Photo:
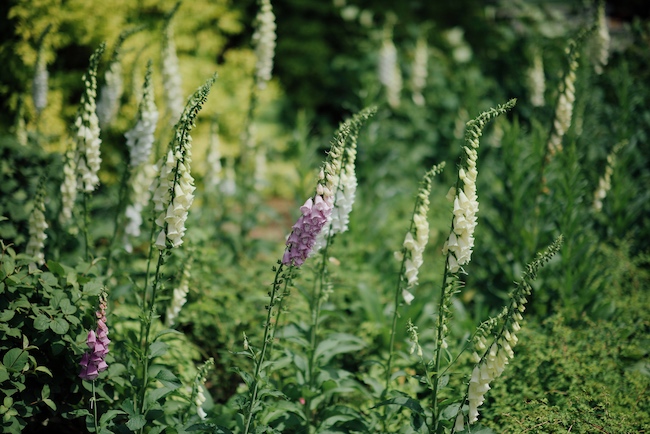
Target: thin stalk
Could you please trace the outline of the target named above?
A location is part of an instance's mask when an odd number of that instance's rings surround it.
[[[245,426],[244,434],[248,434],[249,432],[253,417],[253,410],[257,400],[257,396],[259,388],[259,377],[262,367],[272,331],[271,323],[273,308],[275,303],[278,290],[281,283],[281,275],[283,268],[283,264],[279,263],[274,280],[270,296],[270,302],[268,308],[262,347],[255,369],[254,378],[254,385],[248,410],[247,420]]]
[[[389,348],[389,356],[386,367],[385,388],[384,394],[387,392],[390,384],[395,338],[397,322],[399,315],[398,310],[400,291],[402,288],[403,277],[405,270],[406,250],[403,246],[402,251],[402,259],[396,287],[394,302],[395,309],[393,315]],[[415,212],[416,214],[419,201],[419,197],[415,202],[411,217],[411,223],[408,232],[412,232],[414,223],[413,223]]]
[[[256,90],[258,85],[257,79],[254,79],[251,89],[250,101],[245,120],[240,154],[243,172],[241,176],[242,183],[241,184],[242,189],[241,202],[241,212],[242,218],[240,228],[240,236],[243,243],[249,232],[250,226],[247,218],[249,213],[248,206],[248,201],[250,196],[250,192],[254,185],[254,155],[250,155],[255,150],[254,146],[249,148],[249,142],[251,139],[250,132],[250,128],[253,123],[255,110],[257,105],[258,99]]]
[[[143,367],[143,382],[140,395],[141,403],[141,413],[144,413],[144,400],[146,393],[146,389],[148,385],[148,378],[149,358],[148,354],[149,338],[155,310],[155,302],[156,294],[160,281],[161,268],[164,262],[164,256],[165,250],[160,250],[158,259],[156,269],[152,290],[151,300],[149,306],[149,313],[145,320],[145,328],[143,350],[144,350]],[[143,299],[143,307],[146,305]]]
[[[127,183],[130,177],[131,171],[131,167],[127,163],[120,182],[120,189],[118,195],[118,202],[114,218],[114,231],[108,247],[108,252],[106,270],[107,275],[110,273],[113,256],[113,247],[118,237],[120,223],[120,219],[123,215],[124,207],[127,197]]]
[[[95,380],[92,380],[92,396],[91,407],[93,408],[94,416],[94,421],[95,433],[99,433],[99,429],[97,421],[98,421],[96,393],[95,384]]]
[[[89,261],[90,257],[89,246],[89,238],[88,229],[89,223],[88,200],[88,193],[84,191],[83,194],[83,231],[85,250],[85,261]]]

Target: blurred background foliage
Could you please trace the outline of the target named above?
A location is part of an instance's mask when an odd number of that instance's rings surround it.
[[[494,391],[492,427],[512,423],[525,431],[539,419],[559,421],[565,432],[582,407],[602,408],[614,398],[620,403],[611,414],[622,412],[626,389],[638,394],[639,414],[647,419],[648,350],[637,334],[648,333],[647,318],[637,318],[623,300],[640,309],[650,308],[647,273],[650,232],[650,43],[650,4],[644,0],[611,1],[606,4],[612,43],[609,63],[601,76],[594,73],[586,49],[579,64],[573,124],[565,139],[566,152],[549,165],[548,194],[539,198],[537,183],[566,61],[566,41],[593,21],[594,3],[586,0],[558,1],[492,0],[435,1],[349,0],[317,1],[273,0],[277,24],[277,45],[272,82],[262,93],[255,114],[256,136],[267,152],[269,173],[252,248],[244,251],[232,228],[239,222],[236,201],[204,189],[201,176],[197,176],[197,211],[191,210],[187,239],[195,259],[187,306],[180,312],[179,327],[197,347],[202,359],[214,356],[218,363],[207,385],[216,404],[210,411],[227,418],[233,407],[225,408],[242,381],[227,367],[246,364],[231,354],[242,344],[242,331],[252,335],[263,321],[270,266],[278,256],[299,204],[313,191],[315,173],[337,122],[364,107],[377,103],[379,113],[361,130],[357,171],[360,183],[348,233],[338,238],[331,251],[339,265],[332,269],[335,290],[324,307],[327,326],[334,331],[355,330],[369,345],[343,359],[348,370],[371,376],[368,360],[385,351],[394,278],[398,270],[392,254],[401,247],[420,176],[434,163],[447,161],[447,169],[434,184],[431,199],[431,237],[414,303],[403,308],[397,343],[400,351],[408,349],[403,324],[410,317],[420,328],[424,350],[430,353],[442,267],[440,249],[449,231],[450,207],[444,196],[457,175],[454,165],[460,155],[465,123],[485,109],[514,97],[519,100],[513,113],[489,126],[480,144],[478,190],[481,207],[474,258],[452,321],[452,335],[460,343],[479,320],[498,309],[524,265],[561,231],[568,240],[552,271],[541,273],[529,310],[530,328],[507,380],[509,386]],[[0,237],[24,245],[29,205],[41,171],[50,171],[49,193],[54,196],[61,178],[59,152],[64,151],[83,87],[81,78],[93,49],[106,40],[109,54],[122,30],[146,25],[126,40],[123,47],[124,92],[118,118],[102,135],[102,185],[95,200],[95,216],[113,207],[120,170],[127,154],[122,134],[132,126],[147,59],[154,60],[157,103],[162,116],[156,135],[162,150],[171,134],[163,107],[160,58],[163,18],[174,7],[174,0],[8,0],[0,3],[0,138],[2,190],[0,214],[11,220],[0,224]],[[237,158],[250,98],[255,57],[250,44],[257,5],[255,0],[185,0],[174,18],[174,31],[183,81],[183,95],[188,95],[216,70],[219,76],[193,135],[196,174],[205,174],[211,121],[217,119],[223,159]],[[377,73],[380,49],[388,28],[392,32],[404,85],[397,105],[390,105]],[[49,27],[44,50],[50,78],[47,108],[38,116],[30,97],[39,36]],[[591,212],[593,193],[605,168],[607,154],[620,141],[625,141],[612,176],[612,188],[599,215]],[[427,41],[429,58],[423,106],[412,95],[413,63],[419,37]],[[546,82],[545,105],[534,107],[526,76],[536,53],[543,57]],[[607,357],[603,366],[577,363],[585,342],[597,341]],[[15,137],[21,120],[26,126],[29,147],[19,146]],[[288,308],[300,318],[307,308],[293,295]],[[111,296],[117,299],[128,298],[131,283],[121,283]],[[587,370],[593,374],[583,388],[570,378]],[[310,268],[306,266],[295,293],[309,286]],[[543,386],[521,384],[520,378],[534,378],[541,371]],[[626,381],[601,390],[595,382],[610,383],[615,373]],[[98,245],[105,242],[111,228],[99,227]],[[143,265],[123,255],[131,273]],[[611,433],[623,429],[606,414]],[[106,54],[98,72],[101,85],[107,64]],[[48,222],[57,220],[52,206],[48,208]],[[403,369],[415,369],[415,363],[403,362]],[[177,276],[169,272],[169,289]],[[551,385],[571,395],[556,394]],[[610,350],[619,340],[622,350]]]

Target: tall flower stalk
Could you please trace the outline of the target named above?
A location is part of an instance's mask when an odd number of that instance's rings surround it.
[[[272,6],[270,0],[258,0],[259,9],[254,22],[255,31],[251,39],[256,58],[256,63],[252,83],[248,108],[241,135],[240,152],[240,166],[239,175],[241,191],[241,213],[242,217],[240,231],[241,239],[245,241],[251,228],[255,223],[255,213],[249,209],[251,198],[250,193],[257,188],[263,187],[266,182],[264,176],[266,161],[266,149],[256,144],[254,119],[258,101],[258,91],[265,89],[272,76],[273,64],[276,42],[276,24]]]
[[[48,25],[39,38],[37,45],[38,47],[37,57],[35,65],[32,87],[32,98],[38,117],[43,110],[47,106],[48,88],[48,79],[49,77],[45,53],[45,39],[51,28],[51,25]]]
[[[173,125],[183,112],[182,78],[180,72],[179,65],[174,38],[173,19],[181,4],[179,0],[172,9],[167,13],[163,30],[162,55],[161,54],[162,66],[162,73],[165,102],[170,125]]]
[[[611,177],[613,173],[616,162],[617,153],[628,143],[625,139],[614,146],[614,147],[607,157],[607,161],[604,174],[599,178],[598,187],[594,193],[594,199],[592,207],[595,212],[602,212],[603,201],[606,197],[608,192],[611,188]]]
[[[443,247],[443,253],[446,257],[441,289],[441,294],[438,309],[436,346],[434,354],[431,384],[432,390],[432,403],[433,427],[434,433],[438,430],[440,415],[440,411],[438,407],[438,394],[440,386],[442,355],[447,346],[446,337],[448,333],[447,325],[449,320],[451,309],[451,298],[460,285],[458,273],[466,271],[462,268],[470,262],[474,243],[474,231],[477,224],[477,215],[479,206],[476,188],[476,181],[478,173],[477,163],[479,140],[487,123],[491,120],[513,108],[516,103],[514,99],[502,105],[489,109],[467,123],[465,137],[465,144],[459,167],[458,177],[455,186],[451,188],[448,197],[454,203],[450,234]]]
[[[37,268],[45,263],[44,248],[44,243],[47,238],[45,231],[48,227],[45,217],[45,186],[42,179],[38,187],[34,201],[34,205],[28,221],[28,226],[29,238],[25,253],[35,258],[35,262],[29,264],[29,268],[30,272],[35,271]]]
[[[543,253],[539,253],[535,259],[527,265],[526,270],[519,281],[515,282],[515,289],[511,292],[508,304],[497,317],[489,319],[479,326],[471,340],[474,348],[472,358],[475,363],[464,396],[461,401],[452,432],[462,431],[465,427],[465,423],[472,424],[478,420],[479,413],[478,408],[483,404],[485,395],[490,388],[490,383],[501,375],[509,361],[514,357],[514,348],[518,341],[517,334],[521,327],[522,315],[532,291],[532,283],[541,267],[550,261],[553,256],[560,250],[563,239],[560,235]],[[467,416],[462,410],[467,404]]]
[[[419,106],[424,106],[426,101],[423,95],[423,91],[426,85],[426,80],[428,76],[428,66],[429,48],[425,36],[421,36],[417,39],[411,71],[411,84],[412,98],[414,103]]]
[[[260,352],[249,350],[254,361],[255,369],[249,389],[249,404],[245,414],[246,420],[244,434],[248,433],[252,427],[258,401],[258,393],[263,384],[261,375],[267,351],[274,335],[273,316],[282,312],[282,301],[288,294],[288,288],[296,272],[316,250],[317,240],[323,230],[327,230],[330,235],[327,240],[333,238],[332,225],[332,215],[336,205],[336,198],[340,188],[340,180],[345,154],[353,168],[356,151],[356,135],[362,123],[376,112],[374,107],[361,112],[340,126],[332,142],[326,159],[319,173],[316,190],[300,209],[300,215],[286,241],[286,248],[281,260],[273,268],[276,274],[269,294],[271,302],[266,306],[267,312],[262,346]],[[316,346],[317,324],[326,272],[327,241],[321,251],[323,259],[320,265],[320,276],[315,284],[310,308],[312,313],[312,326],[309,370],[308,377],[311,385],[313,375],[314,355]],[[346,145],[351,145],[355,149],[346,155]],[[342,216],[342,210],[338,208],[338,217],[346,220],[347,216]],[[308,410],[310,402],[306,402],[304,407]]]
[[[129,152],[130,162],[127,170],[130,188],[130,200],[125,209],[126,224],[125,228],[126,248],[130,251],[130,243],[129,238],[134,238],[140,236],[140,229],[142,222],[142,210],[151,197],[147,187],[151,184],[153,168],[149,163],[155,139],[154,135],[159,115],[155,102],[152,78],[152,65],[150,60],[147,67],[138,113],[133,128],[125,133],[126,143]]]
[[[598,4],[596,14],[596,30],[595,39],[592,43],[593,55],[593,61],[594,69],[597,74],[602,74],[608,62],[610,43],[611,38],[609,32],[605,10],[605,6],[604,1],[601,0]]]
[[[154,211],[154,223],[152,230],[150,251],[142,298],[143,316],[140,332],[140,340],[143,344],[142,361],[143,366],[142,383],[139,399],[140,408],[144,413],[144,399],[149,381],[149,336],[155,312],[157,291],[160,285],[162,267],[164,263],[165,254],[182,244],[185,231],[185,222],[193,200],[194,184],[190,172],[192,143],[191,132],[195,124],[196,117],[207,100],[210,90],[216,79],[216,75],[206,81],[190,98],[177,125],[167,153],[158,161],[159,178],[155,180],[151,187],[153,193]],[[149,269],[155,250],[159,253],[150,296],[148,297],[148,285]]]
[[[394,309],[391,330],[388,359],[386,364],[385,383],[385,389],[388,390],[392,373],[392,363],[397,322],[399,316],[398,309],[401,297],[405,303],[410,305],[415,297],[410,291],[418,284],[418,271],[423,262],[423,254],[429,239],[429,228],[428,221],[429,199],[431,191],[433,178],[444,170],[445,162],[432,167],[424,176],[421,181],[412,214],[409,229],[406,234],[402,249],[394,255],[401,262],[394,300]],[[413,333],[417,328],[410,328]]]
[[[74,126],[74,155],[67,170],[69,172],[71,168],[75,166],[76,178],[76,188],[83,194],[83,230],[86,260],[89,258],[89,247],[88,220],[89,216],[88,201],[89,196],[99,184],[98,174],[101,163],[100,144],[101,146],[100,131],[95,102],[97,90],[97,68],[106,43],[102,43],[91,56],[89,68],[82,78],[85,88],[81,100]],[[68,174],[64,168],[65,179],[63,189],[68,189],[73,185],[68,179]],[[74,200],[68,191],[66,201]],[[69,208],[64,206],[65,216],[67,217]]]
[[[400,97],[403,84],[401,72],[398,61],[398,55],[397,50],[393,41],[392,20],[389,20],[384,29],[384,33],[381,46],[378,55],[378,78],[380,83],[384,86],[388,103],[393,108],[400,106]]]

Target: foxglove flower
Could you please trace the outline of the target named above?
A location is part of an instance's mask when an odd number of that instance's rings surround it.
[[[427,172],[421,181],[411,222],[411,227],[407,233],[404,241],[402,251],[396,255],[396,259],[401,260],[403,264],[403,279],[406,283],[406,287],[402,288],[402,296],[407,304],[411,304],[415,296],[408,290],[418,284],[418,275],[419,269],[423,263],[423,254],[429,238],[429,226],[427,216],[429,208],[429,196],[431,192],[433,177],[441,172],[445,165],[444,163],[433,167]]]
[[[89,71],[82,77],[85,87],[77,117],[74,124],[76,129],[74,137],[76,145],[75,159],[78,179],[77,185],[80,190],[88,193],[93,191],[99,183],[98,173],[101,165],[100,146],[101,142],[99,126],[95,102],[97,87],[96,73],[99,61],[106,44],[102,44],[91,57]]]
[[[107,295],[105,291],[101,292],[99,304],[99,309],[96,313],[97,321],[97,329],[88,333],[86,343],[90,351],[85,353],[80,362],[81,370],[79,377],[87,381],[91,381],[96,379],[100,373],[108,368],[105,358],[109,351],[109,347],[110,341],[108,337],[108,328],[106,324]]]
[[[287,248],[282,259],[283,265],[292,265],[297,267],[301,266],[311,253],[317,236],[323,228],[332,210],[332,205],[331,198],[325,198],[321,195],[316,194],[313,198],[309,198],[300,209],[301,215],[296,223],[292,228],[292,231],[286,242]]]
[[[459,179],[456,187],[451,188],[447,197],[453,201],[453,212],[452,229],[448,238],[443,247],[443,252],[447,257],[447,268],[452,274],[460,271],[462,266],[470,262],[474,244],[474,231],[477,224],[477,215],[479,208],[476,183],[478,173],[477,162],[479,142],[483,129],[488,121],[510,109],[515,105],[516,100],[512,100],[507,103],[485,112],[475,119],[468,122],[465,137],[466,144],[463,148],[462,162],[459,171]]]
[[[252,37],[252,41],[256,56],[256,83],[260,89],[264,89],[268,81],[271,79],[272,73],[276,42],[276,28],[275,17],[270,0],[260,0],[260,8],[256,17],[255,31]]]
[[[551,156],[562,151],[562,140],[564,136],[569,129],[571,124],[575,99],[575,87],[576,73],[578,66],[577,58],[578,54],[577,50],[572,50],[569,59],[569,69],[564,78],[563,84],[563,88],[558,98],[553,125],[553,129],[550,136],[548,144],[548,151]]]
[[[386,36],[383,41],[379,52],[378,73],[378,77],[381,84],[385,87],[387,95],[387,99],[390,106],[394,108],[400,105],[400,96],[402,88],[402,78],[401,73],[397,59],[397,50],[390,36]]]
[[[611,188],[611,179],[616,161],[616,155],[627,142],[623,140],[623,142],[618,143],[607,157],[607,163],[604,175],[599,180],[597,189],[594,194],[593,208],[595,212],[599,212],[602,210],[603,202],[608,192]]]
[[[26,248],[26,254],[36,258],[35,263],[30,263],[29,268],[31,272],[41,265],[45,264],[43,248],[44,250],[44,242],[47,237],[45,230],[49,227],[45,219],[44,190],[42,183],[35,197],[33,212],[30,215],[28,222],[29,239]]]
[[[183,110],[182,79],[180,72],[179,65],[174,38],[173,25],[171,21],[173,14],[169,17],[164,30],[162,54],[162,73],[165,101],[171,125],[177,121],[181,115]]]
[[[600,1],[597,11],[596,35],[596,39],[593,43],[594,55],[594,69],[597,74],[602,74],[604,65],[605,67],[608,62],[610,42],[610,36],[607,23],[607,19],[605,13],[605,9],[604,2]]]
[[[421,106],[425,105],[425,100],[422,93],[425,87],[428,74],[428,46],[425,37],[421,37],[417,40],[411,74],[411,80],[412,98],[415,104]]]
[[[237,190],[235,167],[234,159],[231,156],[230,158],[226,158],[225,162],[224,177],[220,185],[220,190],[223,195],[228,196],[233,196],[236,194]]]
[[[544,106],[545,102],[544,92],[545,94],[545,76],[542,55],[536,50],[533,57],[533,64],[528,70],[528,86],[530,94],[530,101],[533,106],[538,107]]]
[[[189,282],[191,267],[191,260],[185,264],[181,277],[181,279],[178,285],[173,291],[171,302],[166,311],[166,324],[169,328],[173,325],[175,320],[180,312],[181,309],[187,300],[187,295],[189,291]]]
[[[148,66],[143,89],[143,95],[140,104],[136,122],[133,128],[125,133],[126,144],[130,154],[130,163],[133,168],[140,166],[149,161],[150,156],[154,141],[154,135],[159,115],[155,102],[153,85],[151,79],[151,63]]]
[[[32,96],[35,109],[39,114],[47,106],[48,86],[48,80],[49,76],[43,51],[44,51],[42,46],[39,50],[35,68],[35,72],[32,87]]]
[[[111,124],[117,113],[119,106],[119,101],[122,95],[123,89],[122,66],[118,57],[111,61],[105,74],[105,84],[102,86],[97,104],[97,112],[99,123],[101,128],[105,128]]]
[[[204,420],[208,416],[202,407],[206,400],[204,392],[205,384],[207,376],[208,371],[214,366],[214,359],[210,357],[203,366],[200,367],[194,382],[194,403],[197,408],[197,413],[200,419]]]
[[[561,236],[543,253],[539,253],[536,259],[528,265],[524,274],[520,280],[515,283],[516,287],[510,296],[510,303],[498,316],[483,323],[478,329],[473,338],[474,350],[472,358],[475,363],[468,385],[465,403],[468,407],[467,422],[473,425],[478,419],[479,413],[478,408],[483,404],[485,394],[491,389],[490,384],[503,373],[507,364],[514,356],[513,349],[518,341],[516,333],[521,329],[522,314],[525,310],[528,298],[532,292],[531,282],[535,279],[539,269],[551,259],[553,255],[559,251],[562,241]],[[493,332],[495,325],[500,322],[503,326],[495,333],[496,339],[488,347],[487,338]],[[459,412],[456,421],[454,431],[462,430],[464,422],[463,413]]]
[[[66,153],[63,169],[64,180],[60,187],[62,203],[60,218],[61,223],[64,225],[72,219],[72,214],[77,192],[77,182],[76,167],[73,150]]]
[[[155,244],[158,249],[163,250],[168,246],[177,247],[183,243],[182,239],[186,229],[185,224],[189,210],[194,198],[194,180],[190,172],[190,167],[192,159],[192,138],[190,134],[194,126],[194,122],[198,113],[207,99],[211,87],[215,80],[214,76],[197,90],[192,96],[176,127],[175,133],[167,152],[156,165],[159,175],[158,179],[152,184],[151,189],[153,195],[154,211],[158,214],[154,221],[161,229],[156,239]]]

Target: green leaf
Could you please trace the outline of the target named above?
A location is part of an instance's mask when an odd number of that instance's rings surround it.
[[[16,311],[7,309],[1,312],[0,313],[0,322],[7,322],[11,320],[14,316]]]
[[[43,366],[37,366],[35,369],[35,371],[40,372],[42,372],[49,375],[52,379],[53,378],[53,374],[52,373],[47,367]]]
[[[53,321],[48,317],[46,315],[40,314],[35,318],[34,323],[34,327],[35,329],[40,331],[44,331],[50,328],[50,323]]]
[[[63,267],[57,262],[51,261],[47,261],[47,268],[53,273],[59,276],[60,277],[64,277],[65,275],[65,271]]]
[[[396,397],[391,399],[386,400],[376,405],[375,408],[387,405],[396,405],[407,408],[424,416],[424,411],[419,402],[409,397]]]
[[[107,411],[101,416],[100,421],[100,425],[107,425],[115,416],[125,414],[127,413],[121,410],[112,409]]]
[[[126,426],[132,431],[136,431],[144,427],[146,423],[146,418],[142,415],[134,415],[126,422]]]
[[[153,339],[154,342],[158,340],[161,337],[168,334],[177,334],[181,335],[182,333],[177,330],[171,329],[164,329],[156,334]]]
[[[48,406],[51,410],[56,411],[57,408],[55,402],[48,398],[42,400],[43,403]]]
[[[168,346],[166,343],[159,341],[152,343],[149,348],[149,352],[148,357],[150,359],[164,355],[167,351],[168,350]]]
[[[66,298],[61,301],[61,302],[59,307],[64,315],[70,315],[76,312],[77,308],[73,305],[71,304],[70,299]]]
[[[28,353],[22,349],[18,348],[13,348],[7,352],[3,358],[3,364],[8,371],[17,372],[22,371],[27,363],[28,359]]]
[[[50,327],[54,332],[60,335],[66,334],[69,329],[69,324],[65,319],[61,318],[56,318],[51,322]]]

